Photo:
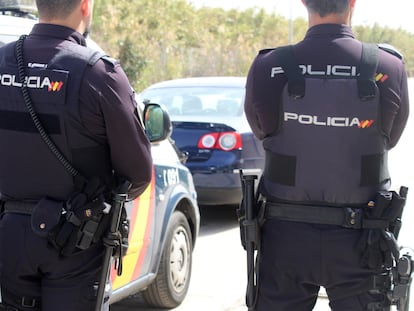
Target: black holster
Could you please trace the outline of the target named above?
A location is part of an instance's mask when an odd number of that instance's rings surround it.
[[[394,191],[381,191],[377,193],[375,200],[369,202],[363,209],[363,222],[361,238],[357,246],[361,254],[363,264],[371,268],[380,268],[381,266],[392,267],[394,262],[398,261],[400,257],[399,248],[397,241],[402,222],[401,221],[403,210],[405,205],[408,188],[402,186],[399,194]]]
[[[47,237],[50,245],[59,251],[62,256],[69,256],[80,250],[85,250],[91,247],[91,245],[100,241],[105,231],[105,224],[107,216],[104,214],[95,216],[88,220],[83,222],[81,222],[78,226],[66,220],[63,215],[61,222],[53,230],[49,232]]]
[[[369,305],[369,310],[390,310],[390,305],[395,305],[399,311],[409,311],[409,304],[410,288],[412,279],[411,275],[413,270],[414,262],[411,254],[407,253],[401,255],[401,248],[397,241],[402,222],[401,220],[405,204],[408,191],[408,187],[401,187],[399,194],[393,191],[387,192],[379,192],[376,199],[368,205],[365,211],[365,216],[368,221],[373,221],[385,219],[388,223],[387,228],[375,229],[365,229],[362,236],[377,236],[378,242],[374,240],[363,241],[364,249],[362,249],[362,256],[371,252],[373,255],[382,256],[382,261],[378,261],[383,270],[382,274],[374,277],[372,292],[383,294],[386,299],[381,303]],[[370,261],[368,257],[367,265],[370,266]]]

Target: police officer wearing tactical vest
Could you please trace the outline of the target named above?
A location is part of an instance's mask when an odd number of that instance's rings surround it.
[[[391,48],[378,45],[363,44],[354,37],[350,25],[356,0],[302,0],[308,11],[309,27],[305,39],[295,45],[260,51],[249,70],[246,88],[245,111],[254,134],[262,140],[266,153],[266,162],[259,192],[265,197],[264,222],[261,227],[261,240],[258,264],[258,288],[255,306],[250,310],[304,311],[313,309],[321,286],[325,287],[333,311],[389,310],[382,291],[373,290],[372,278],[380,273],[390,251],[369,246],[383,244],[383,239],[375,232],[388,232],[388,219],[381,216],[381,209],[387,210],[388,204],[378,203],[387,201],[391,181],[387,166],[387,152],[396,145],[406,125],[409,109],[406,73],[401,55]],[[403,199],[395,192],[396,200]]]
[[[133,92],[124,71],[116,61],[86,47],[85,37],[91,27],[93,0],[36,0],[40,22],[35,25],[28,37],[0,48],[0,228],[0,310],[89,311],[94,309],[101,272],[105,247],[99,238],[105,228],[104,203],[111,201],[111,191],[117,180],[126,179],[131,183],[127,197],[132,200],[143,192],[151,180],[152,168],[150,146],[136,112]],[[28,101],[38,117],[37,121],[29,108]],[[62,157],[58,157],[53,145],[61,152]],[[44,132],[40,134],[39,123],[43,126]]]

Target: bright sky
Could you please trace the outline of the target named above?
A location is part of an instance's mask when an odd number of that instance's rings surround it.
[[[363,25],[368,26],[377,23],[382,26],[387,26],[393,28],[401,28],[414,34],[414,24],[412,12],[413,0],[357,0],[353,20],[353,25]],[[307,11],[300,0],[238,0],[234,1],[230,0],[187,0],[197,7],[203,6],[216,7],[221,7],[225,9],[235,8],[244,9],[251,7],[259,7],[275,13],[280,14],[289,18],[292,12],[293,18],[300,17],[307,18]]]

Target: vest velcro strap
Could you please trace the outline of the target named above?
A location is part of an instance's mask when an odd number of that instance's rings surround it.
[[[374,77],[377,69],[378,63],[378,45],[372,44],[364,43],[362,47],[362,54],[361,59],[360,74],[358,77],[358,83],[359,95],[361,99],[366,100],[373,98],[377,92],[376,82]]]

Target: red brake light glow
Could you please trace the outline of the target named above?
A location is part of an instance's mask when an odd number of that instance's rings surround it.
[[[214,132],[203,135],[200,139],[197,146],[200,149],[217,149],[225,151],[230,151],[236,149],[242,149],[242,141],[240,133],[234,132]]]

